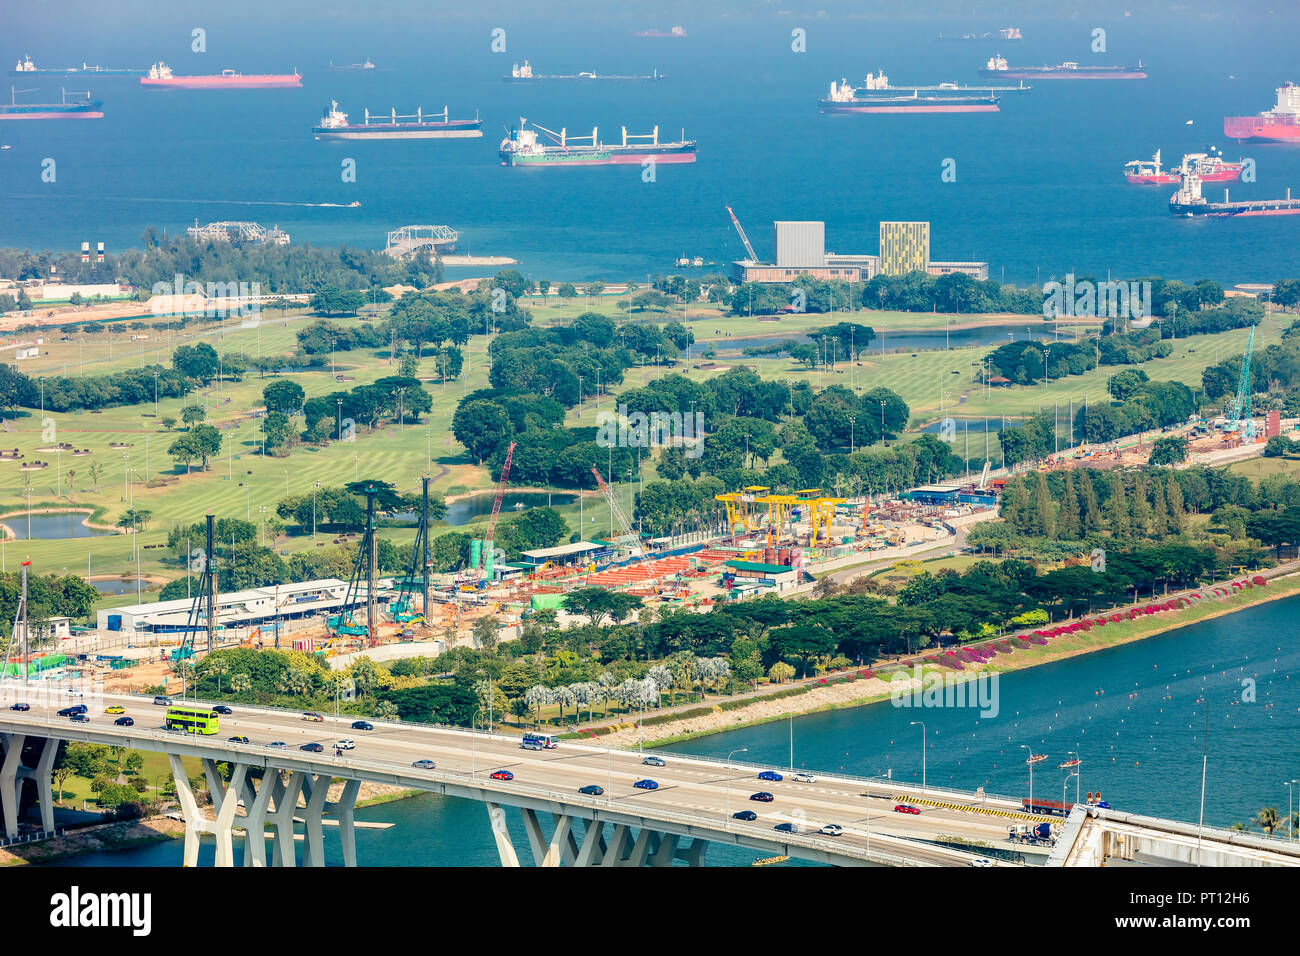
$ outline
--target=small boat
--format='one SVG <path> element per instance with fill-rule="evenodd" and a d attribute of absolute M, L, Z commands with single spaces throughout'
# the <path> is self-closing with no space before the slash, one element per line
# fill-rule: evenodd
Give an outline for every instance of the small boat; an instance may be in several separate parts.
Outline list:
<path fill-rule="evenodd" d="M 1048 755 L 1046 754 L 1035 754 L 1031 751 L 1030 756 L 1026 759 L 1026 763 L 1032 765 L 1047 759 Z"/>
<path fill-rule="evenodd" d="M 772 856 L 774 857 L 762 858 L 752 861 L 751 866 L 762 866 L 773 865 L 783 863 L 789 860 L 789 856 Z"/>
<path fill-rule="evenodd" d="M 1058 769 L 1071 769 L 1080 765 L 1081 761 L 1078 759 L 1072 759 L 1059 764 Z"/>

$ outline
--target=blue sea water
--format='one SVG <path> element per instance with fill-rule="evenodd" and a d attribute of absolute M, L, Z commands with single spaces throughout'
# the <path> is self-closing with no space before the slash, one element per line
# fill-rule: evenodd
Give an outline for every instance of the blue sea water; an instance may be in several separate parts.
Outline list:
<path fill-rule="evenodd" d="M 241 1 L 197 11 L 138 0 L 109 5 L 70 0 L 6 11 L 8 29 L 0 33 L 0 64 L 29 53 L 42 65 L 144 66 L 163 58 L 179 73 L 301 71 L 303 89 L 232 92 L 154 91 L 125 78 L 93 81 L 92 93 L 105 101 L 104 121 L 3 123 L 0 158 L 0 245 L 67 249 L 102 239 L 112 250 L 135 244 L 147 224 L 176 232 L 197 220 L 252 219 L 288 230 L 295 241 L 382 248 L 387 230 L 411 223 L 446 223 L 461 231 L 461 251 L 513 256 L 533 279 L 636 278 L 669 270 L 681 254 L 724 263 L 744 253 L 723 207 L 733 205 L 761 256 L 773 255 L 772 219 L 824 219 L 829 250 L 874 253 L 881 219 L 930 219 L 933 258 L 989 260 L 992 275 L 1027 284 L 1063 274 L 1209 276 L 1224 282 L 1267 281 L 1294 273 L 1300 216 L 1218 222 L 1175 219 L 1165 209 L 1171 187 L 1133 187 L 1122 181 L 1121 165 L 1161 149 L 1167 162 L 1211 144 L 1257 160 L 1259 182 L 1232 186 L 1234 196 L 1275 197 L 1300 184 L 1300 148 L 1222 142 L 1222 117 L 1268 109 L 1281 82 L 1295 78 L 1294 15 L 1242 9 L 1232 16 L 1170 15 L 1145 7 L 1129 17 L 1105 17 L 1108 52 L 1093 54 L 1090 20 L 1015 16 L 1027 39 L 1014 45 L 936 41 L 939 30 L 995 29 L 1001 22 L 855 18 L 848 6 L 805 17 L 746 6 L 660 15 L 622 10 L 571 19 L 519 3 L 481 14 L 441 4 Z M 1030 95 L 1004 97 L 1000 114 L 822 117 L 815 104 L 831 80 L 883 69 L 897 82 L 981 82 L 975 71 L 996 51 L 1019 63 L 1146 63 L 1149 81 L 1041 82 Z M 654 182 L 642 182 L 640 167 L 511 170 L 498 165 L 496 144 L 521 115 L 550 128 L 617 138 L 620 126 L 699 140 L 697 164 L 659 167 Z M 480 141 L 316 143 L 309 131 L 332 98 L 347 112 L 451 108 L 453 117 L 482 113 L 485 136 Z M 661 83 L 506 84 L 501 77 L 527 57 L 538 72 L 663 72 Z M 685 23 L 685 40 L 636 39 L 629 28 Z M 14 80 L 56 99 L 61 85 L 80 88 L 86 81 Z M 331 73 L 325 65 L 369 58 L 378 70 Z M 207 52 L 191 53 L 191 29 L 205 27 Z M 806 29 L 807 53 L 791 52 L 791 30 Z M 42 159 L 56 160 L 57 182 L 41 181 Z M 356 160 L 357 182 L 342 182 L 341 163 Z M 505 53 L 489 49 L 495 27 L 505 29 Z M 943 163 L 955 160 L 956 182 L 941 182 Z M 312 207 L 358 200 L 360 208 Z"/>

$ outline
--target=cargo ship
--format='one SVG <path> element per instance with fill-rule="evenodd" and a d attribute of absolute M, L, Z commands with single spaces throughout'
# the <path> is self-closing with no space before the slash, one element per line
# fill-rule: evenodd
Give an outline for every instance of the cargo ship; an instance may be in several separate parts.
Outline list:
<path fill-rule="evenodd" d="M 337 101 L 331 101 L 330 108 L 324 111 L 321 123 L 312 130 L 315 139 L 322 140 L 469 138 L 482 138 L 481 121 L 477 113 L 473 119 L 450 120 L 448 107 L 439 113 L 425 114 L 418 108 L 416 114 L 398 115 L 393 108 L 389 114 L 371 114 L 364 109 L 362 124 L 349 123 L 349 115 L 339 110 Z"/>
<path fill-rule="evenodd" d="M 664 31 L 655 29 L 640 31 L 632 31 L 633 37 L 658 38 L 683 38 L 687 36 L 685 29 L 680 26 L 674 26 L 668 31 Z"/>
<path fill-rule="evenodd" d="M 334 71 L 348 71 L 371 70 L 375 70 L 375 65 L 367 58 L 361 63 L 335 65 L 331 60 L 327 68 Z"/>
<path fill-rule="evenodd" d="M 1185 176 L 1180 189 L 1174 193 L 1169 202 L 1170 213 L 1181 216 L 1225 218 L 1230 217 L 1292 215 L 1300 214 L 1300 199 L 1292 199 L 1289 187 L 1285 198 L 1241 201 L 1229 201 L 1228 190 L 1224 190 L 1224 201 L 1220 203 L 1207 201 L 1202 195 L 1200 178 L 1193 173 Z"/>
<path fill-rule="evenodd" d="M 838 89 L 842 92 L 848 89 L 856 98 L 899 96 L 914 92 L 944 96 L 951 95 L 986 94 L 994 95 L 1028 93 L 1034 88 L 1021 80 L 1015 86 L 966 86 L 948 82 L 931 85 L 911 84 L 893 84 L 887 75 L 882 72 L 866 74 L 862 86 L 852 87 L 842 77 Z M 833 89 L 832 97 L 837 95 Z"/>
<path fill-rule="evenodd" d="M 556 81 L 583 80 L 616 81 L 658 81 L 663 79 L 663 75 L 658 73 L 657 69 L 646 75 L 599 74 L 594 72 L 582 72 L 574 74 L 563 74 L 551 75 L 534 73 L 529 61 L 525 60 L 524 65 L 513 64 L 510 75 L 502 77 L 507 82 Z"/>
<path fill-rule="evenodd" d="M 57 104 L 18 103 L 16 97 L 19 92 L 30 93 L 36 90 L 18 91 L 11 87 L 11 104 L 0 103 L 0 120 L 67 119 L 101 119 L 105 116 L 102 111 L 102 100 L 91 100 L 89 92 L 70 94 L 74 97 L 82 97 L 68 103 L 69 94 L 63 90 L 61 102 Z"/>
<path fill-rule="evenodd" d="M 1012 27 L 1000 29 L 995 33 L 987 32 L 981 34 L 968 33 L 962 34 L 948 34 L 939 33 L 937 39 L 949 41 L 971 41 L 980 42 L 1003 41 L 1014 41 L 1023 40 L 1023 36 L 1019 28 Z"/>
<path fill-rule="evenodd" d="M 660 143 L 659 129 L 656 125 L 651 134 L 628 134 L 626 127 L 622 127 L 622 138 L 620 144 L 606 144 L 599 141 L 597 128 L 588 136 L 569 137 L 564 127 L 558 133 L 535 124 L 528 128 L 527 120 L 521 119 L 519 127 L 511 129 L 500 145 L 499 154 L 503 166 L 573 166 L 638 164 L 648 160 L 658 163 L 692 163 L 696 161 L 697 143 L 683 138 L 677 142 Z M 550 144 L 539 141 L 539 132 L 550 139 Z"/>
<path fill-rule="evenodd" d="M 109 68 L 88 65 L 83 62 L 82 67 L 55 68 L 37 67 L 29 55 L 17 61 L 15 66 L 10 72 L 10 76 L 30 76 L 35 75 L 68 76 L 92 75 L 96 77 L 112 78 L 144 76 L 147 72 L 143 69 Z"/>
<path fill-rule="evenodd" d="M 1136 160 L 1125 164 L 1124 172 L 1127 183 L 1145 185 L 1180 184 L 1185 173 L 1189 170 L 1195 173 L 1202 182 L 1220 182 L 1239 181 L 1245 164 L 1240 161 L 1225 161 L 1217 151 L 1212 148 L 1209 153 L 1186 153 L 1177 166 L 1164 169 L 1161 164 L 1161 153 L 1158 149 L 1151 160 Z"/>
<path fill-rule="evenodd" d="M 289 74 L 242 74 L 230 69 L 224 70 L 219 74 L 199 75 L 175 75 L 165 63 L 159 62 L 154 64 L 140 80 L 142 86 L 161 89 L 256 89 L 301 87 L 301 76 L 296 72 Z"/>
<path fill-rule="evenodd" d="M 1054 66 L 1010 67 L 1003 56 L 996 55 L 988 59 L 986 67 L 978 71 L 983 76 L 998 76 L 1007 78 L 1085 80 L 1120 79 L 1145 79 L 1149 76 L 1140 60 L 1136 67 L 1118 66 L 1093 66 L 1081 67 L 1077 62 L 1069 61 Z"/>
<path fill-rule="evenodd" d="M 1273 109 L 1254 116 L 1233 116 L 1224 118 L 1224 132 L 1226 136 L 1242 141 L 1281 142 L 1300 142 L 1300 86 L 1289 82 L 1276 89 L 1277 102 Z"/>
<path fill-rule="evenodd" d="M 819 111 L 825 114 L 946 113 L 999 112 L 998 97 L 986 94 L 959 94 L 921 96 L 919 92 L 914 90 L 911 95 L 897 95 L 856 97 L 854 88 L 846 83 L 837 84 L 832 80 L 828 96 L 819 100 Z"/>

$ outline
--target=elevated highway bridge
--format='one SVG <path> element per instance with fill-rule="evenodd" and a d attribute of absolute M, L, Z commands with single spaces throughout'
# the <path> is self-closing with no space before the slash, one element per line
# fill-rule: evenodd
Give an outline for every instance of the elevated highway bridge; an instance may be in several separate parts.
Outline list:
<path fill-rule="evenodd" d="M 267 866 L 266 837 L 271 837 L 271 865 L 293 866 L 299 862 L 295 833 L 302 828 L 302 864 L 324 865 L 325 826 L 341 840 L 344 865 L 357 866 L 353 808 L 362 781 L 475 800 L 485 804 L 502 865 L 515 866 L 525 853 L 538 865 L 704 865 L 711 843 L 744 848 L 761 857 L 784 856 L 816 863 L 849 866 L 953 866 L 993 857 L 993 864 L 1101 865 L 1122 858 L 1119 826 L 1132 856 L 1154 861 L 1186 839 L 1185 824 L 1075 810 L 1054 848 L 1009 843 L 1008 826 L 1051 819 L 1024 813 L 1016 800 L 966 792 L 902 786 L 891 780 L 816 773 L 811 782 L 759 780 L 757 765 L 656 752 L 666 766 L 645 766 L 643 753 L 563 740 L 555 750 L 524 750 L 518 736 L 374 719 L 372 730 L 351 730 L 352 716 L 307 722 L 298 712 L 233 705 L 234 715 L 220 717 L 220 733 L 208 737 L 163 729 L 164 708 L 140 697 L 94 694 L 45 696 L 9 681 L 0 690 L 0 831 L 17 836 L 23 787 L 35 788 L 43 831 L 54 830 L 51 772 L 59 741 L 82 741 L 168 754 L 186 829 L 183 863 L 196 865 L 201 838 L 215 840 L 217 866 L 234 865 L 234 832 L 246 833 L 244 866 Z M 1270 839 L 1257 846 L 1236 834 L 1237 842 L 1216 838 L 1215 865 L 1300 865 L 1300 850 Z M 195 758 L 202 765 L 213 804 L 200 806 L 181 758 Z M 506 812 L 520 813 L 528 846 L 515 846 Z M 77 723 L 56 712 L 74 703 L 86 703 L 91 720 Z M 113 704 L 124 708 L 135 724 L 121 727 L 104 710 Z M 343 737 L 357 746 L 336 756 L 334 742 Z M 749 800 L 759 790 L 773 794 L 771 803 Z M 754 810 L 753 822 L 732 817 L 739 810 Z M 653 791 L 633 786 L 646 778 L 659 784 Z M 899 803 L 911 804 L 919 813 L 894 812 Z M 604 789 L 598 796 L 578 792 L 591 785 Z M 332 781 L 342 781 L 341 792 L 329 799 Z M 821 831 L 828 823 L 843 829 L 837 836 Z M 217 772 L 223 761 L 231 767 L 228 780 Z M 494 779 L 495 771 L 508 771 L 513 779 Z M 413 765 L 418 761 L 433 761 L 430 770 Z M 315 742 L 322 752 L 299 749 Z M 31 709 L 10 710 L 19 701 Z"/>

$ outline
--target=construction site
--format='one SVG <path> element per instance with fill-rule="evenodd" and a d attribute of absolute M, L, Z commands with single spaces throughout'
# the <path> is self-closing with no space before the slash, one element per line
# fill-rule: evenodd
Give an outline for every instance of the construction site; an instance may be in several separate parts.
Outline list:
<path fill-rule="evenodd" d="M 379 574 L 375 492 L 367 488 L 365 520 L 349 580 L 322 579 L 219 594 L 213 515 L 206 516 L 207 539 L 189 597 L 98 611 L 97 627 L 77 629 L 59 644 L 58 667 L 49 655 L 21 649 L 8 666 L 27 667 L 31 677 L 96 677 L 107 685 L 163 683 L 215 649 L 276 649 L 318 655 L 330 668 L 343 668 L 363 654 L 377 660 L 439 655 L 454 646 L 475 646 L 483 637 L 477 622 L 490 618 L 500 641 L 519 637 L 523 622 L 538 611 L 553 610 L 561 622 L 569 620 L 564 599 L 576 589 L 601 588 L 638 598 L 645 607 L 707 609 L 716 603 L 811 590 L 816 572 L 870 559 L 903 557 L 956 534 L 951 521 L 995 514 L 996 495 L 980 486 L 931 486 L 896 497 L 847 499 L 812 488 L 781 495 L 759 485 L 716 496 L 724 521 L 683 538 L 647 538 L 638 531 L 599 469 L 590 469 L 618 532 L 609 539 L 581 540 L 521 553 L 508 563 L 494 540 L 515 447 L 508 449 L 483 537 L 471 539 L 464 569 L 451 573 L 433 573 L 430 556 L 429 479 L 425 477 L 410 565 L 400 574 Z"/>

